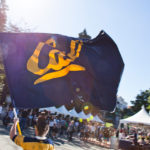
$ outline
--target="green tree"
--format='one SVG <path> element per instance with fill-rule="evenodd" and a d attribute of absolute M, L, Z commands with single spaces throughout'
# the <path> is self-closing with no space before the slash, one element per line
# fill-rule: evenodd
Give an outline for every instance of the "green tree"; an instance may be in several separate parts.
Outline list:
<path fill-rule="evenodd" d="M 21 27 L 15 24 L 11 23 L 12 22 L 8 19 L 7 12 L 9 9 L 7 5 L 6 0 L 0 0 L 0 32 L 23 32 L 27 31 L 25 32 L 30 32 L 31 27 L 28 26 L 27 23 L 26 24 L 25 22 L 23 27 Z"/>
<path fill-rule="evenodd" d="M 141 108 L 143 104 L 148 111 L 150 108 L 149 104 L 150 106 L 150 88 L 149 90 L 141 91 L 141 93 L 137 95 L 135 100 L 130 102 L 133 104 L 132 109 L 134 113 L 138 112 Z"/>
<path fill-rule="evenodd" d="M 150 110 L 150 95 L 148 98 L 148 105 L 147 109 Z"/>
<path fill-rule="evenodd" d="M 130 117 L 130 116 L 134 115 L 134 113 L 132 109 L 130 108 L 126 108 L 122 111 L 121 112 L 121 118 L 125 119 L 126 118 Z"/>

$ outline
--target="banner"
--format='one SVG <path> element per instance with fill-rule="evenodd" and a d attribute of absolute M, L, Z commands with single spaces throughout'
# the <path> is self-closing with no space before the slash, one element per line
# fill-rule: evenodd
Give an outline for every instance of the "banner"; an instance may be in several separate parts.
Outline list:
<path fill-rule="evenodd" d="M 3 59 L 9 87 L 11 96 L 14 99 L 16 107 L 23 108 L 37 108 L 62 105 L 71 103 L 77 99 L 83 102 L 88 102 L 102 110 L 112 111 L 116 104 L 116 96 L 124 65 L 123 61 L 116 45 L 110 37 L 102 30 L 99 35 L 94 39 L 87 41 L 81 39 L 64 36 L 63 35 L 39 33 L 0 33 L 0 46 L 3 53 Z"/>

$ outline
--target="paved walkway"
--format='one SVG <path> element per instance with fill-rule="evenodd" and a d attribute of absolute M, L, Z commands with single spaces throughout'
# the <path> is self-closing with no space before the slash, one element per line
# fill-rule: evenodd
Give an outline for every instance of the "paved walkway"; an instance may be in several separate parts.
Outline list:
<path fill-rule="evenodd" d="M 59 138 L 56 140 L 54 140 L 55 149 L 58 150 L 90 150 L 88 149 L 93 150 L 108 150 L 108 149 L 100 147 L 101 146 L 97 146 L 84 142 L 77 138 L 73 138 L 73 142 L 69 142 L 64 136 L 63 138 Z M 10 126 L 7 127 L 7 128 L 2 125 L 2 121 L 0 119 L 0 150 L 22 150 L 22 148 L 21 148 L 14 143 L 10 140 L 9 135 Z M 23 132 L 23 135 L 28 135 L 32 136 L 34 135 L 34 131 L 33 128 L 29 128 L 29 129 Z"/>

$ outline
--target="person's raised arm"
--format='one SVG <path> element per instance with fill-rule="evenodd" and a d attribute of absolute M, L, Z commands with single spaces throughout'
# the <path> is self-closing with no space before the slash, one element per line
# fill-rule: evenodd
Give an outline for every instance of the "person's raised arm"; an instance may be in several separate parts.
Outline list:
<path fill-rule="evenodd" d="M 14 118 L 14 122 L 10 130 L 10 134 L 9 134 L 11 139 L 13 139 L 14 136 L 17 135 L 17 130 L 16 132 L 17 128 L 16 130 L 17 124 L 19 121 L 19 119 L 18 118 Z"/>

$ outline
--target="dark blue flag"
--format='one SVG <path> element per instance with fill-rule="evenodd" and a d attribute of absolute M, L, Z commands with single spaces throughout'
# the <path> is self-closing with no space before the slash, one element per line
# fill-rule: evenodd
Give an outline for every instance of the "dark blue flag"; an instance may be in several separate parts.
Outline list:
<path fill-rule="evenodd" d="M 16 107 L 23 108 L 34 108 L 63 105 L 64 104 L 69 104 L 78 98 L 80 100 L 84 102 L 88 102 L 100 109 L 112 111 L 116 104 L 116 96 L 124 65 L 123 61 L 116 45 L 112 39 L 103 31 L 96 37 L 97 38 L 87 41 L 83 41 L 80 39 L 55 34 L 27 33 L 0 33 L 0 46 L 2 50 L 4 63 L 9 87 L 11 96 L 14 99 Z"/>

